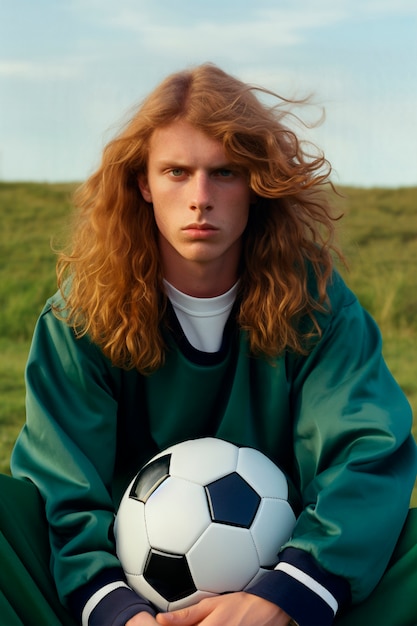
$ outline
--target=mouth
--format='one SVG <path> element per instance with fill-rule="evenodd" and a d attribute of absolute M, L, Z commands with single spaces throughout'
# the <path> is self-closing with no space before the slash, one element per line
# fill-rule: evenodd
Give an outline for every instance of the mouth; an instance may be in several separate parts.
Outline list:
<path fill-rule="evenodd" d="M 206 240 L 216 235 L 219 229 L 213 225 L 208 223 L 193 223 L 188 225 L 182 229 L 186 236 L 191 239 L 196 240 Z"/>
<path fill-rule="evenodd" d="M 191 224 L 186 226 L 183 230 L 204 231 L 214 231 L 218 230 L 215 226 L 208 223 L 193 223 Z"/>

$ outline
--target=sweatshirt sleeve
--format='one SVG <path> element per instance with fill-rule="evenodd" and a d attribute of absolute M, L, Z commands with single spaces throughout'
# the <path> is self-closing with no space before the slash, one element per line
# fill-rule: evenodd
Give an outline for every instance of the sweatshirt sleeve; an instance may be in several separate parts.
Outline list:
<path fill-rule="evenodd" d="M 276 604 L 289 615 L 300 626 L 331 626 L 337 613 L 349 604 L 351 599 L 349 585 L 347 581 L 324 570 L 307 551 L 292 548 L 286 548 L 279 554 L 279 562 L 275 568 L 246 590 Z"/>
<path fill-rule="evenodd" d="M 71 594 L 69 601 L 71 612 L 82 626 L 124 626 L 129 619 L 140 612 L 146 612 L 155 617 L 156 611 L 150 602 L 141 597 L 128 586 L 121 568 L 115 568 L 103 571 L 85 585 Z"/>
<path fill-rule="evenodd" d="M 49 302 L 39 319 L 35 330 L 26 370 L 27 406 L 27 419 L 12 454 L 11 467 L 13 475 L 31 480 L 38 488 L 45 502 L 45 509 L 50 532 L 51 554 L 51 567 L 61 601 L 86 625 L 124 624 L 129 617 L 142 610 L 154 614 L 152 606 L 127 587 L 115 550 L 113 532 L 115 506 L 112 495 L 116 452 L 118 401 L 120 393 L 120 370 L 113 368 L 98 348 L 86 338 L 76 339 L 72 329 L 54 315 Z"/>
<path fill-rule="evenodd" d="M 369 596 L 386 569 L 408 512 L 411 492 L 415 482 L 417 461 L 416 446 L 412 433 L 412 413 L 407 399 L 389 371 L 382 356 L 382 343 L 379 328 L 337 275 L 331 290 L 331 311 L 323 323 L 323 335 L 307 357 L 293 359 L 291 375 L 291 394 L 294 418 L 294 444 L 298 478 L 303 504 L 292 539 L 284 548 L 275 576 L 280 578 L 282 585 L 309 587 L 336 612 L 339 604 L 348 601 L 349 595 L 355 604 Z M 345 580 L 349 586 L 349 594 L 337 583 Z M 314 624 L 301 615 L 300 624 Z M 321 624 L 333 623 L 325 620 Z"/>
<path fill-rule="evenodd" d="M 411 432 L 412 416 L 408 401 L 388 370 L 383 358 L 380 332 L 375 323 L 336 274 L 331 291 L 331 312 L 321 320 L 323 334 L 308 356 L 288 358 L 288 374 L 294 423 L 294 445 L 296 464 L 296 482 L 301 486 L 302 510 L 291 539 L 283 548 L 278 565 L 248 591 L 279 604 L 301 626 L 316 624 L 330 626 L 339 611 L 350 604 L 360 602 L 371 593 L 386 569 L 408 512 L 411 492 L 416 478 L 416 445 Z"/>

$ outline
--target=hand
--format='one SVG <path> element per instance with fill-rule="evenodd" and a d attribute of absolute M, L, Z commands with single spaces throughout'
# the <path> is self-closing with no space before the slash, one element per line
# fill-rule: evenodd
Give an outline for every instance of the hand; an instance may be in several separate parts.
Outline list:
<path fill-rule="evenodd" d="M 160 626 L 287 626 L 290 622 L 290 617 L 276 605 L 253 594 L 242 592 L 236 592 L 205 599 L 192 606 L 172 612 L 158 614 L 155 619 Z"/>
<path fill-rule="evenodd" d="M 158 623 L 155 618 L 150 615 L 149 613 L 142 611 L 131 618 L 126 622 L 125 626 L 158 626 Z"/>

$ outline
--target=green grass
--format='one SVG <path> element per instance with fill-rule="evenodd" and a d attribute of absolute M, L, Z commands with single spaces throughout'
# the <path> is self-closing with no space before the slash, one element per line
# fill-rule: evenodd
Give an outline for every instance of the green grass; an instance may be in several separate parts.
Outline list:
<path fill-rule="evenodd" d="M 348 283 L 379 324 L 384 338 L 384 353 L 389 366 L 405 392 L 417 417 L 417 291 L 416 287 L 417 265 L 417 187 L 400 189 L 367 189 L 345 188 L 340 190 L 344 197 L 337 198 L 337 205 L 346 215 L 338 224 L 338 236 L 349 263 L 349 271 L 341 270 Z M 55 270 L 55 259 L 51 249 L 51 241 L 64 235 L 71 217 L 71 196 L 74 186 L 70 184 L 0 183 L 0 216 L 1 220 L 0 275 L 0 471 L 8 472 L 10 452 L 16 437 L 24 421 L 24 388 L 23 371 L 35 322 L 45 301 L 56 289 Z M 411 501 L 417 507 L 417 488 Z M 417 439 L 417 418 L 415 418 L 414 433 Z"/>
<path fill-rule="evenodd" d="M 64 235 L 72 214 L 71 195 L 75 185 L 67 184 L 51 185 L 32 183 L 0 183 L 0 216 L 1 220 L 0 245 L 0 452 L 0 471 L 9 472 L 9 458 L 15 439 L 25 419 L 24 401 L 25 394 L 23 373 L 35 322 L 46 299 L 56 290 L 55 259 L 51 249 L 51 241 Z"/>
<path fill-rule="evenodd" d="M 417 297 L 416 280 L 417 258 L 417 188 L 394 189 L 374 189 L 370 190 L 348 189 L 342 190 L 345 197 L 337 202 L 346 215 L 339 225 L 339 237 L 350 266 L 350 271 L 344 275 L 364 306 L 373 314 L 380 326 L 383 334 L 400 331 L 417 333 Z"/>
<path fill-rule="evenodd" d="M 47 185 L 31 183 L 0 183 L 1 244 L 0 249 L 0 336 L 20 340 L 30 339 L 36 318 L 42 305 L 55 289 L 55 260 L 51 250 L 51 242 L 63 235 L 71 217 L 71 199 L 72 185 Z"/>
<path fill-rule="evenodd" d="M 9 473 L 9 455 L 19 431 L 25 420 L 25 396 L 23 371 L 29 348 L 28 342 L 10 340 L 1 338 L 0 343 L 0 396 L 1 400 L 0 411 L 0 472 Z"/>

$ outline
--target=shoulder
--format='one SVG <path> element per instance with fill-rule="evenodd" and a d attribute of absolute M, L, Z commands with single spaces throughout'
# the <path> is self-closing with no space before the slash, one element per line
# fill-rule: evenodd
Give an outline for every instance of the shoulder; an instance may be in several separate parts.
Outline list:
<path fill-rule="evenodd" d="M 341 274 L 334 265 L 331 269 L 330 275 L 327 281 L 326 291 L 329 301 L 333 306 L 333 308 L 339 308 L 353 303 L 357 298 L 347 285 Z M 318 279 L 313 265 L 310 261 L 306 261 L 306 268 L 307 288 L 310 295 L 317 301 L 319 300 Z"/>
<path fill-rule="evenodd" d="M 326 289 L 326 301 L 321 304 L 318 292 L 317 281 L 312 268 L 309 268 L 308 277 L 308 290 L 312 298 L 321 308 L 313 313 L 317 323 L 322 333 L 331 326 L 335 319 L 341 316 L 346 316 L 362 314 L 362 308 L 357 297 L 347 285 L 338 271 L 334 269 L 328 281 Z M 311 325 L 311 321 L 304 318 L 301 321 L 302 326 L 306 326 Z"/>
<path fill-rule="evenodd" d="M 66 321 L 65 299 L 59 291 L 48 299 L 40 313 L 35 329 L 32 341 L 31 353 L 44 356 L 56 354 L 59 359 L 71 362 L 81 359 L 103 364 L 106 369 L 110 368 L 110 363 L 103 353 L 100 347 L 92 342 L 88 334 L 79 333 Z"/>
<path fill-rule="evenodd" d="M 335 270 L 334 270 L 327 286 L 328 308 L 328 312 L 331 317 L 345 311 L 353 306 L 359 305 L 357 297 L 347 285 L 339 273 Z"/>
<path fill-rule="evenodd" d="M 62 292 L 58 289 L 52 296 L 48 298 L 42 310 L 41 309 L 40 318 L 50 313 L 59 312 L 60 316 L 65 320 L 65 306 L 66 304 L 65 297 Z"/>

